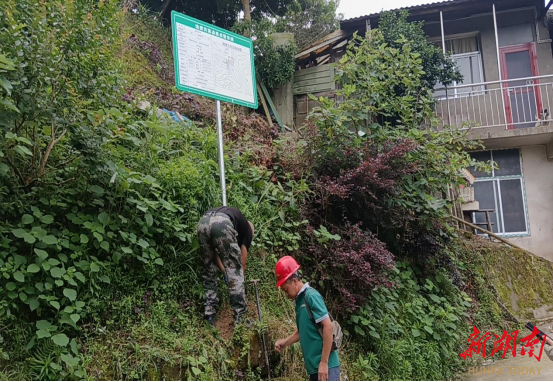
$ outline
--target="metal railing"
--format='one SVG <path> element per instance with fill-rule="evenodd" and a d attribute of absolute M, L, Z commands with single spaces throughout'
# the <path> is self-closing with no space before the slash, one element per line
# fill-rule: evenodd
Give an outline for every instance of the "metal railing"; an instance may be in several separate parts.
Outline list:
<path fill-rule="evenodd" d="M 447 125 L 468 128 L 502 127 L 506 129 L 531 128 L 545 125 L 553 121 L 553 75 L 531 77 L 454 86 L 435 89 L 436 105 L 435 111 L 442 121 L 442 126 Z"/>

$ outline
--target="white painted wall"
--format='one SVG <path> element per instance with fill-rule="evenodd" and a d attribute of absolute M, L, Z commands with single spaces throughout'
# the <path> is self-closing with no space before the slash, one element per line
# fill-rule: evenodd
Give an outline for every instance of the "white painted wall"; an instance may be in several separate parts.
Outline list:
<path fill-rule="evenodd" d="M 553 161 L 547 160 L 546 155 L 545 146 L 529 146 L 521 148 L 523 165 L 524 180 L 530 227 L 530 236 L 526 237 L 516 237 L 508 238 L 508 240 L 534 253 L 553 262 Z"/>

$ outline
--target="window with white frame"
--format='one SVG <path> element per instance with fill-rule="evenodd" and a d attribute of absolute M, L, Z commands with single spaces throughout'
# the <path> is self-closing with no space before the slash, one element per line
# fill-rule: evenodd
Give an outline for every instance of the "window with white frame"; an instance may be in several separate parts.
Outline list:
<path fill-rule="evenodd" d="M 470 170 L 476 179 L 474 187 L 475 200 L 479 202 L 479 209 L 495 210 L 490 216 L 493 232 L 498 234 L 509 235 L 522 235 L 529 234 L 529 228 L 520 150 L 516 149 L 483 151 L 470 153 L 473 158 L 480 161 L 494 161 L 498 168 L 493 170 L 490 175 L 472 168 Z M 486 223 L 486 215 L 482 212 L 474 212 L 473 217 L 473 223 Z"/>
<path fill-rule="evenodd" d="M 461 37 L 449 38 L 445 40 L 445 45 L 446 51 L 456 63 L 463 77 L 463 81 L 458 83 L 454 82 L 451 86 L 455 86 L 465 84 L 476 84 L 484 82 L 482 58 L 478 35 L 472 35 L 467 37 Z M 474 86 L 472 87 L 453 88 L 448 94 L 450 96 L 457 96 L 466 95 L 477 90 L 483 90 L 483 86 Z M 446 94 L 445 90 L 436 90 L 433 95 L 438 98 L 445 98 Z M 442 40 L 437 41 L 432 42 L 442 49 Z M 439 89 L 445 87 L 439 82 L 434 89 Z"/>

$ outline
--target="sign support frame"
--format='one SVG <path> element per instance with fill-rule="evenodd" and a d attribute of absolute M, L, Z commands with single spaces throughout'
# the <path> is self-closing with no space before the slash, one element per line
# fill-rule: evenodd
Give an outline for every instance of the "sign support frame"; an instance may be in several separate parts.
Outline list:
<path fill-rule="evenodd" d="M 226 187 L 225 171 L 224 156 L 223 134 L 222 127 L 222 121 L 221 104 L 219 100 L 216 100 L 217 127 L 218 144 L 219 164 L 220 180 L 221 188 L 222 202 L 223 206 L 227 206 Z"/>
<path fill-rule="evenodd" d="M 227 205 L 224 153 L 221 101 L 224 101 L 239 105 L 257 109 L 258 105 L 256 76 L 254 63 L 253 48 L 253 43 L 251 39 L 234 33 L 178 12 L 172 10 L 171 15 L 173 49 L 175 68 L 175 81 L 177 89 L 188 92 L 208 97 L 216 100 L 217 135 L 218 141 L 218 155 L 221 191 L 222 202 L 223 206 Z M 227 44 L 236 44 L 250 51 L 248 60 L 251 66 L 251 80 L 253 97 L 240 99 L 236 94 L 232 95 L 225 91 L 220 92 L 207 88 L 188 83 L 181 83 L 180 69 L 181 70 L 179 58 L 180 57 L 179 48 L 183 48 L 187 51 L 186 45 L 181 45 L 178 38 L 180 32 L 177 31 L 179 23 L 197 32 L 205 33 L 208 37 L 222 39 Z"/>

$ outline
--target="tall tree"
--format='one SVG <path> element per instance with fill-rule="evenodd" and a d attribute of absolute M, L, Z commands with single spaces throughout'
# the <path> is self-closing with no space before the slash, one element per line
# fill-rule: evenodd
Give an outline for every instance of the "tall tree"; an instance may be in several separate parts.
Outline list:
<path fill-rule="evenodd" d="M 250 21 L 251 21 L 251 15 L 250 4 L 250 0 L 241 0 L 242 5 L 244 14 L 244 19 Z"/>
<path fill-rule="evenodd" d="M 296 43 L 299 48 L 304 47 L 339 28 L 339 21 L 343 18 L 343 14 L 337 14 L 337 9 L 339 4 L 339 0 L 294 0 L 285 15 L 278 19 L 276 29 L 281 32 L 290 32 L 294 34 Z"/>
<path fill-rule="evenodd" d="M 287 11 L 290 6 L 295 0 L 204 0 L 200 1 L 196 0 L 140 0 L 141 4 L 153 11 L 161 13 L 163 18 L 169 22 L 169 17 L 170 11 L 174 10 L 227 29 L 230 29 L 239 19 L 240 14 L 243 12 L 245 19 L 259 19 L 269 16 L 273 17 L 283 16 Z"/>
<path fill-rule="evenodd" d="M 443 54 L 441 49 L 432 44 L 428 43 L 426 34 L 423 29 L 424 22 L 407 22 L 409 14 L 405 9 L 398 13 L 392 12 L 385 12 L 381 14 L 378 28 L 382 34 L 385 42 L 390 46 L 397 49 L 401 49 L 404 44 L 403 39 L 408 41 L 413 51 L 419 54 L 422 60 L 424 73 L 422 84 L 431 89 L 439 82 L 446 85 L 462 80 L 462 76 L 459 71 L 455 62 L 451 59 Z"/>

